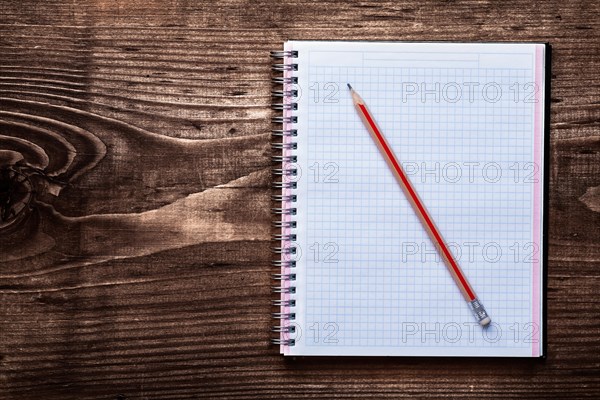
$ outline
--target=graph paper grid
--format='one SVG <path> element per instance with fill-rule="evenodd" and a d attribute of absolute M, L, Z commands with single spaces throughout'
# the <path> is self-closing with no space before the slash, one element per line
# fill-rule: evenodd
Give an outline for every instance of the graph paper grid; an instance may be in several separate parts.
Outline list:
<path fill-rule="evenodd" d="M 541 305 L 533 296 L 535 269 L 541 267 L 541 233 L 534 231 L 534 213 L 542 211 L 534 206 L 534 186 L 543 184 L 542 167 L 534 158 L 534 123 L 536 102 L 543 102 L 543 88 L 535 74 L 537 44 L 427 44 L 292 42 L 298 53 L 298 135 L 297 246 L 296 341 L 288 354 L 305 355 L 514 356 L 530 356 L 541 347 L 541 320 L 534 320 L 533 308 Z M 350 83 L 366 102 L 374 117 L 493 321 L 489 328 L 479 327 L 427 234 L 355 110 L 345 84 Z"/>

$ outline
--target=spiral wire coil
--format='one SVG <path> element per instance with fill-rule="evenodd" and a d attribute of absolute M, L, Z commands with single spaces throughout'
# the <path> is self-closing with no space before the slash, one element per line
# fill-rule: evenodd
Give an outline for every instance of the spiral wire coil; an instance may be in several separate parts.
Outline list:
<path fill-rule="evenodd" d="M 290 165 L 297 162 L 297 156 L 293 153 L 297 148 L 297 142 L 293 141 L 299 132 L 291 126 L 297 122 L 297 117 L 293 114 L 298 108 L 298 104 L 293 101 L 298 95 L 298 90 L 290 86 L 298 83 L 297 77 L 289 76 L 298 70 L 298 64 L 289 61 L 298 57 L 298 51 L 275 51 L 270 54 L 273 61 L 272 70 L 274 75 L 272 79 L 273 89 L 271 93 L 273 100 L 271 108 L 279 114 L 272 118 L 272 123 L 278 127 L 272 130 L 272 161 L 275 166 L 272 171 L 273 175 L 273 188 L 275 192 L 271 197 L 273 204 L 272 208 L 274 233 L 272 239 L 274 244 L 271 250 L 276 255 L 271 265 L 277 269 L 277 273 L 272 274 L 273 285 L 271 290 L 277 294 L 277 299 L 272 301 L 272 305 L 278 311 L 272 313 L 272 318 L 277 321 L 270 331 L 274 336 L 271 340 L 272 344 L 283 346 L 295 346 L 295 339 L 290 336 L 297 331 L 292 322 L 296 316 L 294 310 L 296 303 L 295 296 L 296 264 L 295 257 L 298 249 L 294 244 L 297 235 L 289 231 L 297 227 L 297 222 L 293 218 L 296 214 L 297 209 L 293 205 L 298 199 L 294 192 L 297 188 L 298 169 Z"/>

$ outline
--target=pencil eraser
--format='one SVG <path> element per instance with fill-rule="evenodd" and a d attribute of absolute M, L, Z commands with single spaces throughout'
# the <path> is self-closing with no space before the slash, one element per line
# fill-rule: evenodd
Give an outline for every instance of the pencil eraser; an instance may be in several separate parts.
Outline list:
<path fill-rule="evenodd" d="M 491 318 L 489 317 L 487 317 L 479 321 L 479 323 L 483 328 L 491 323 Z"/>

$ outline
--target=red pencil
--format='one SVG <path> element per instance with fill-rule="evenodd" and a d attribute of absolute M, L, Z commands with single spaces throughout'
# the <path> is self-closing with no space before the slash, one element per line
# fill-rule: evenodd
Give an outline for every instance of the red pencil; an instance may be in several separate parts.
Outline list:
<path fill-rule="evenodd" d="M 400 164 L 369 111 L 364 101 L 350 85 L 348 84 L 355 107 L 360 117 L 385 159 L 388 165 L 397 179 L 406 196 L 437 249 L 477 320 L 481 326 L 486 326 L 491 323 L 491 319 L 482 305 L 458 264 L 450 251 L 441 234 Z"/>

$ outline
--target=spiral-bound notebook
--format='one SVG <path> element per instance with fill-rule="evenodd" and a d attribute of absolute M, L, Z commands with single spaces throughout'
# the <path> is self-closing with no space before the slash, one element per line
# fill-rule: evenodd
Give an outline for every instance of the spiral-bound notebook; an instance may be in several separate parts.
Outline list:
<path fill-rule="evenodd" d="M 274 52 L 274 108 L 281 113 L 274 118 L 274 157 L 277 192 L 274 196 L 276 270 L 273 341 L 285 355 L 411 356 L 498 356 L 539 357 L 545 354 L 545 306 L 546 214 L 550 46 L 536 43 L 416 43 L 287 41 L 282 51 Z M 347 82 L 360 93 L 466 275 L 493 319 L 488 327 L 478 325 L 455 283 L 353 106 Z"/>

